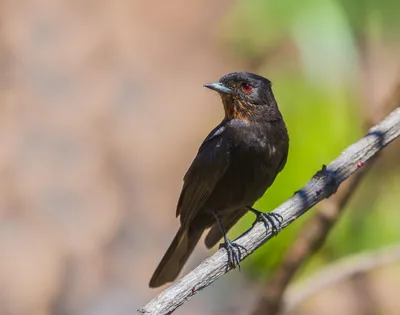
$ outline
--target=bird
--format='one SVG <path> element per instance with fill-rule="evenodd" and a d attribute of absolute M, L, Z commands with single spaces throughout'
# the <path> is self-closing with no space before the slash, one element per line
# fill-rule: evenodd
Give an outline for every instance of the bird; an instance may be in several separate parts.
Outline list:
<path fill-rule="evenodd" d="M 176 279 L 206 229 L 211 228 L 205 238 L 206 248 L 213 248 L 223 237 L 224 243 L 220 245 L 227 250 L 229 264 L 233 267 L 240 266 L 240 248 L 228 238 L 226 234 L 249 210 L 256 215 L 255 223 L 262 220 L 267 227 L 271 225 L 276 234 L 279 229 L 279 219 L 275 213 L 264 213 L 253 208 L 253 204 L 262 197 L 286 164 L 289 148 L 289 138 L 287 128 L 272 91 L 270 80 L 254 73 L 244 72 L 233 72 L 223 76 L 216 82 L 203 84 L 207 88 L 215 91 L 220 95 L 224 110 L 224 118 L 206 137 L 184 177 L 182 190 L 177 204 L 176 215 L 180 217 L 180 227 L 149 282 L 150 288 L 156 288 Z"/>

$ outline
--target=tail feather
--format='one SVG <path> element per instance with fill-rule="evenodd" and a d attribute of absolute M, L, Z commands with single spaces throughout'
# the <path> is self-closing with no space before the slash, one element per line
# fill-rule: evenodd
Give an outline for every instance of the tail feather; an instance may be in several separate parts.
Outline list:
<path fill-rule="evenodd" d="M 205 229 L 190 228 L 188 229 L 182 226 L 181 226 L 168 249 L 158 266 L 150 281 L 149 286 L 153 288 L 158 287 L 164 284 L 175 280 L 179 274 L 199 240 L 204 230 Z"/>

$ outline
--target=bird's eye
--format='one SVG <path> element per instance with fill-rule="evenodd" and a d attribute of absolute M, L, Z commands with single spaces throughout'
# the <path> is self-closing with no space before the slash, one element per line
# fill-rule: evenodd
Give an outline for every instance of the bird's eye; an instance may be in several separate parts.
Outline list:
<path fill-rule="evenodd" d="M 247 93 L 249 93 L 253 88 L 253 86 L 249 84 L 245 83 L 243 83 L 242 86 L 243 91 Z"/>

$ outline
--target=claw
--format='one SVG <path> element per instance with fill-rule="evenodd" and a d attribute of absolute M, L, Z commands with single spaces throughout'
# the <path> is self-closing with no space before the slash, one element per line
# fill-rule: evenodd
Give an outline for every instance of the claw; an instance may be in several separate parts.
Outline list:
<path fill-rule="evenodd" d="M 240 262 L 242 260 L 242 256 L 241 249 L 247 252 L 246 248 L 240 245 L 233 242 L 226 238 L 224 243 L 220 244 L 219 248 L 225 248 L 227 252 L 228 256 L 228 263 L 230 267 L 234 268 L 238 267 L 240 272 L 241 269 Z"/>
<path fill-rule="evenodd" d="M 263 221 L 265 227 L 267 231 L 268 232 L 271 228 L 273 236 L 276 236 L 279 232 L 281 230 L 281 226 L 283 221 L 283 217 L 279 214 L 273 212 L 267 213 L 261 212 L 252 208 L 249 208 L 249 210 L 256 214 L 257 217 L 255 222 L 254 223 L 254 224 L 259 221 Z"/>
<path fill-rule="evenodd" d="M 242 259 L 241 248 L 245 251 L 247 251 L 248 250 L 244 247 L 238 244 L 234 243 L 228 239 L 225 229 L 222 223 L 220 215 L 216 212 L 213 212 L 214 216 L 219 226 L 224 237 L 224 243 L 220 244 L 219 248 L 225 248 L 227 252 L 228 256 L 228 266 L 230 266 L 235 269 L 237 265 L 239 269 L 240 272 L 240 262 Z"/>

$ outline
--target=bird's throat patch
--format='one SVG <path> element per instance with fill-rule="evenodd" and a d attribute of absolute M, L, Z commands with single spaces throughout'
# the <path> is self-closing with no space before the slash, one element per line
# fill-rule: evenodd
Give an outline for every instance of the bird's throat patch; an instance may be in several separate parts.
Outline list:
<path fill-rule="evenodd" d="M 222 99 L 226 116 L 229 119 L 238 119 L 248 123 L 252 112 L 252 108 L 254 105 L 241 99 L 235 98 L 226 97 L 226 98 L 223 97 Z"/>

